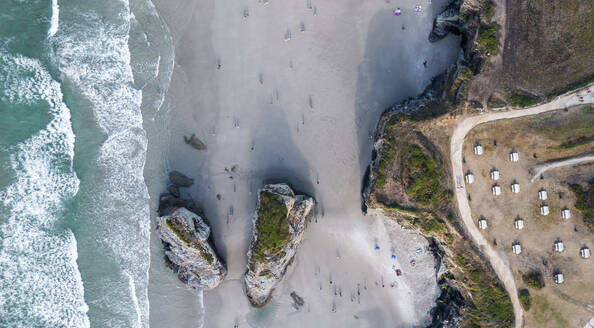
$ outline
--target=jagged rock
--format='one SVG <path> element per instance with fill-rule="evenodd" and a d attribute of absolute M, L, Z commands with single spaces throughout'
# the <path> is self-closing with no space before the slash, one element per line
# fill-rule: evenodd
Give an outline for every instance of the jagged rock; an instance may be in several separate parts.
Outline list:
<path fill-rule="evenodd" d="M 184 135 L 184 139 L 185 143 L 198 150 L 206 150 L 207 148 L 207 146 L 194 135 L 196 134 L 192 134 L 189 138 L 185 136 Z"/>
<path fill-rule="evenodd" d="M 194 184 L 194 180 L 186 176 L 180 172 L 178 171 L 173 171 L 169 173 L 169 178 L 172 184 L 179 187 L 189 187 Z"/>
<path fill-rule="evenodd" d="M 160 194 L 158 213 L 160 216 L 169 215 L 173 211 L 180 207 L 183 207 L 195 213 L 200 213 L 200 212 L 193 200 L 182 199 L 172 194 Z"/>
<path fill-rule="evenodd" d="M 447 6 L 445 10 L 436 17 L 433 24 L 433 28 L 429 36 L 429 41 L 434 42 L 438 41 L 444 38 L 449 33 L 453 33 L 457 35 L 461 34 L 465 20 L 460 17 L 460 9 L 461 1 L 458 0 L 451 3 Z"/>
<path fill-rule="evenodd" d="M 179 187 L 174 185 L 169 185 L 167 189 L 169 193 L 175 197 L 179 198 L 180 196 L 180 192 Z"/>
<path fill-rule="evenodd" d="M 168 264 L 176 273 L 179 279 L 192 288 L 203 290 L 215 288 L 225 278 L 227 271 L 225 265 L 219 258 L 209 240 L 210 234 L 210 227 L 201 217 L 185 208 L 178 208 L 169 215 L 158 217 L 157 222 L 157 231 L 165 247 L 165 258 Z"/>
<path fill-rule="evenodd" d="M 264 186 L 259 192 L 257 209 L 253 219 L 254 233 L 248 252 L 248 270 L 245 277 L 246 294 L 252 305 L 258 307 L 264 306 L 269 300 L 273 290 L 284 275 L 288 266 L 294 258 L 298 247 L 303 239 L 306 223 L 314 215 L 315 199 L 304 195 L 295 195 L 292 189 L 287 184 L 274 184 Z"/>
<path fill-rule="evenodd" d="M 431 313 L 432 323 L 426 328 L 452 328 L 459 327 L 463 319 L 461 315 L 462 309 L 466 307 L 467 305 L 460 291 L 454 286 L 447 282 L 440 283 L 440 295 L 436 301 L 436 305 L 432 308 Z"/>

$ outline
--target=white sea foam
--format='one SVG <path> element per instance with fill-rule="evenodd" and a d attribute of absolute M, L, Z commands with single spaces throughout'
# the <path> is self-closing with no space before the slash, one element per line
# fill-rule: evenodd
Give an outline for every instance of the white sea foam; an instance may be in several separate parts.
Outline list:
<path fill-rule="evenodd" d="M 0 200 L 8 216 L 0 227 L 0 326 L 5 327 L 57 326 L 88 327 L 87 306 L 84 301 L 81 277 L 76 264 L 77 257 L 76 240 L 71 231 L 58 229 L 55 225 L 63 209 L 63 202 L 77 194 L 79 181 L 72 169 L 74 138 L 70 122 L 70 111 L 63 102 L 59 83 L 55 82 L 39 61 L 19 56 L 13 56 L 0 51 L 0 68 L 4 70 L 0 76 L 0 97 L 5 101 L 27 105 L 44 101 L 48 103 L 52 120 L 44 129 L 11 149 L 10 167 L 14 173 L 14 181 L 5 189 L 0 191 Z"/>
<path fill-rule="evenodd" d="M 106 292 L 124 284 L 129 286 L 129 293 L 118 288 L 120 300 L 96 299 L 97 306 L 127 315 L 126 324 L 133 322 L 132 326 L 148 327 L 148 272 L 150 260 L 149 242 L 150 234 L 150 219 L 148 201 L 148 194 L 143 175 L 147 144 L 147 140 L 142 124 L 142 114 L 140 108 L 143 93 L 134 87 L 128 44 L 131 14 L 127 1 L 109 1 L 109 7 L 121 6 L 118 15 L 107 20 L 99 14 L 85 8 L 75 8 L 73 16 L 61 22 L 61 33 L 56 39 L 59 68 L 65 77 L 74 84 L 91 104 L 95 121 L 107 137 L 101 145 L 96 159 L 97 171 L 101 173 L 101 178 L 94 181 L 93 192 L 89 192 L 91 201 L 83 205 L 89 221 L 94 226 L 96 241 L 114 257 L 105 260 L 114 261 L 121 271 L 119 277 L 103 282 Z M 104 325 L 117 326 L 125 324 L 114 319 Z"/>
<path fill-rule="evenodd" d="M 49 27 L 48 34 L 49 36 L 53 36 L 57 33 L 59 26 L 59 9 L 58 0 L 52 0 L 52 12 L 50 24 L 50 29 Z"/>

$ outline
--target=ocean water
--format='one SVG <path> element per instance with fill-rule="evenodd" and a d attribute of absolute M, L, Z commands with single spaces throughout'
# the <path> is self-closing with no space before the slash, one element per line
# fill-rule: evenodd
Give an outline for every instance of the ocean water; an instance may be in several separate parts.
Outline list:
<path fill-rule="evenodd" d="M 170 39 L 166 28 L 149 0 L 28 0 L 8 0 L 0 2 L 0 327 L 147 327 L 149 322 L 148 277 L 150 261 L 150 226 L 149 197 L 143 174 L 147 148 L 146 125 L 154 124 L 169 82 L 173 56 Z"/>

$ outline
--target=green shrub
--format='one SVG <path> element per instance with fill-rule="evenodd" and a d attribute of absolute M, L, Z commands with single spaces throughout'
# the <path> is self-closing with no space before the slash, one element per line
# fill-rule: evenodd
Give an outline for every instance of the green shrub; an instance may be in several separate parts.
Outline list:
<path fill-rule="evenodd" d="M 510 97 L 512 104 L 523 107 L 528 107 L 534 105 L 538 102 L 538 99 L 532 97 L 524 94 L 514 93 L 510 96 Z"/>
<path fill-rule="evenodd" d="M 588 183 L 588 187 L 585 191 L 581 186 L 576 184 L 570 185 L 570 187 L 576 197 L 576 201 L 575 206 L 581 213 L 583 217 L 585 223 L 592 229 L 594 229 L 594 179 Z"/>
<path fill-rule="evenodd" d="M 435 159 L 425 154 L 422 148 L 414 144 L 403 143 L 399 145 L 399 152 L 400 168 L 406 187 L 407 194 L 414 200 L 425 206 L 434 206 L 444 195 L 447 196 L 447 192 L 444 192 L 441 182 L 443 167 L 439 165 Z"/>
<path fill-rule="evenodd" d="M 489 27 L 480 32 L 478 39 L 478 43 L 488 51 L 492 55 L 498 54 L 498 45 L 496 33 L 496 27 Z"/>
<path fill-rule="evenodd" d="M 519 298 L 525 311 L 529 311 L 529 310 L 531 306 L 531 297 L 528 289 L 522 288 L 524 289 L 520 289 L 518 293 Z"/>
<path fill-rule="evenodd" d="M 446 223 L 442 221 L 434 218 L 432 219 L 424 219 L 421 225 L 422 229 L 427 233 L 435 233 L 443 231 L 446 229 Z"/>
<path fill-rule="evenodd" d="M 471 310 L 467 321 L 464 326 L 467 327 L 510 327 L 514 320 L 514 316 L 513 307 L 507 293 L 498 283 L 489 272 L 484 269 L 483 265 L 465 257 L 464 255 L 458 254 L 456 258 L 457 263 L 465 272 L 469 278 L 468 284 L 474 306 Z"/>
<path fill-rule="evenodd" d="M 537 270 L 534 270 L 527 273 L 522 274 L 522 279 L 525 284 L 533 288 L 538 289 L 542 289 L 545 285 L 543 277 L 541 272 Z"/>
<path fill-rule="evenodd" d="M 255 229 L 257 238 L 256 243 L 253 249 L 253 254 L 256 260 L 261 260 L 270 255 L 274 255 L 280 252 L 283 246 L 287 244 L 291 237 L 289 227 L 287 220 L 287 208 L 283 202 L 278 198 L 279 196 L 267 191 L 260 192 L 260 205 Z"/>
<path fill-rule="evenodd" d="M 487 22 L 490 21 L 494 13 L 495 9 L 495 5 L 492 1 L 488 0 L 482 2 L 482 14 L 485 19 Z"/>
<path fill-rule="evenodd" d="M 375 187 L 381 188 L 385 185 L 386 181 L 386 177 L 388 166 L 392 163 L 393 157 L 395 153 L 395 142 L 391 139 L 385 139 L 382 147 L 381 152 L 379 163 L 377 171 L 377 176 L 375 184 Z"/>
<path fill-rule="evenodd" d="M 560 143 L 562 144 L 546 147 L 551 150 L 572 149 L 582 146 L 587 145 L 594 143 L 594 136 L 586 137 L 587 136 L 582 136 L 577 138 Z"/>

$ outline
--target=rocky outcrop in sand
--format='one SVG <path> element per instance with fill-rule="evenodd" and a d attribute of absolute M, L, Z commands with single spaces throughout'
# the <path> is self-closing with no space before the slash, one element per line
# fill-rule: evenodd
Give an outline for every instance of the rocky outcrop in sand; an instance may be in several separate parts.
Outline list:
<path fill-rule="evenodd" d="M 429 36 L 429 41 L 434 42 L 438 41 L 444 38 L 449 32 L 453 33 L 457 35 L 461 34 L 465 20 L 460 17 L 460 8 L 462 1 L 458 0 L 454 1 L 447 6 L 445 10 L 436 17 L 434 21 L 433 28 Z"/>
<path fill-rule="evenodd" d="M 269 300 L 273 290 L 284 275 L 288 266 L 294 258 L 298 247 L 303 240 L 306 224 L 314 214 L 315 199 L 304 195 L 295 195 L 292 189 L 287 184 L 274 184 L 264 186 L 259 192 L 257 209 L 253 220 L 254 232 L 248 253 L 248 270 L 245 277 L 246 294 L 252 305 L 258 307 L 264 306 Z"/>
<path fill-rule="evenodd" d="M 210 236 L 210 228 L 203 218 L 185 208 L 181 207 L 174 210 L 168 215 L 158 217 L 157 230 L 165 249 L 165 258 L 168 264 L 177 274 L 178 278 L 189 286 L 196 289 L 212 289 L 222 282 L 227 272 L 225 265 L 219 258 L 209 240 Z"/>
<path fill-rule="evenodd" d="M 194 180 L 190 178 L 178 171 L 171 171 L 169 174 L 169 178 L 172 184 L 179 187 L 189 187 L 193 185 L 194 181 Z"/>

